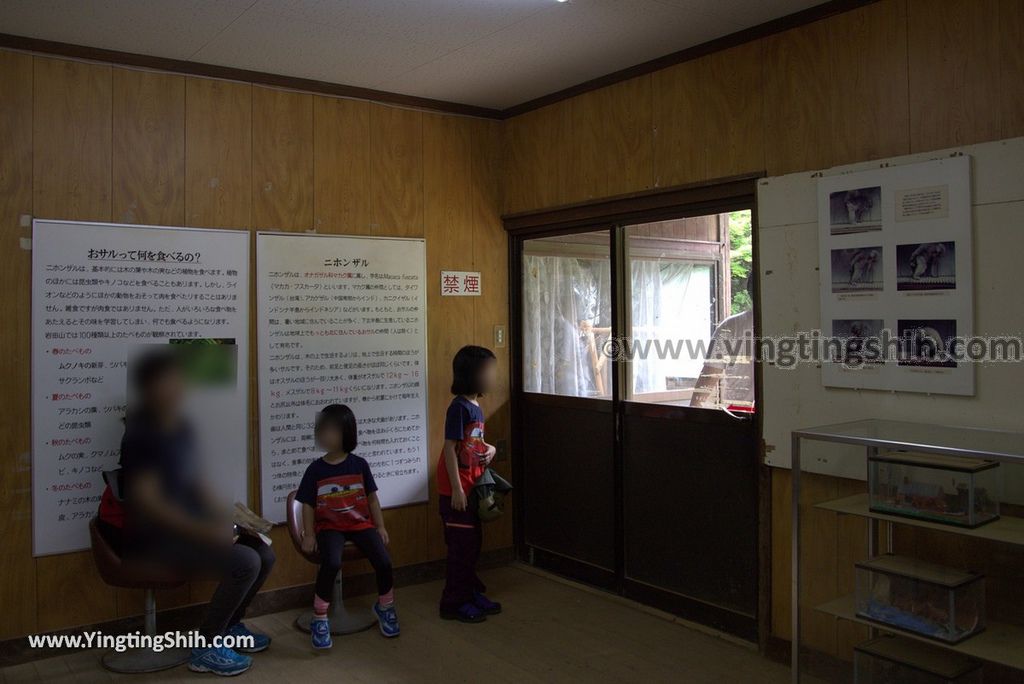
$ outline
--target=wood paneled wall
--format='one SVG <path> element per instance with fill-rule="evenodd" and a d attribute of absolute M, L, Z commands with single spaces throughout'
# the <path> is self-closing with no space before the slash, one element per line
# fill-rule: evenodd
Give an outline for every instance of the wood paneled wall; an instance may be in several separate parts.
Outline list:
<path fill-rule="evenodd" d="M 504 123 L 505 160 L 504 211 L 512 213 L 761 171 L 774 175 L 1009 137 L 1024 134 L 1024 3 L 1019 0 L 880 0 L 870 5 L 568 99 L 512 118 Z"/>
<path fill-rule="evenodd" d="M 1020 0 L 881 0 L 867 6 L 523 114 L 505 122 L 504 211 L 512 213 L 748 173 L 781 174 L 1024 135 L 1024 2 Z M 811 503 L 863 490 L 863 483 L 809 475 L 804 485 L 804 558 L 808 604 L 852 590 L 851 560 L 866 553 L 864 522 L 812 509 Z M 789 639 L 790 472 L 772 470 L 772 633 Z M 850 643 L 859 636 L 855 627 L 809 611 L 804 616 L 809 646 L 848 657 Z"/>
<path fill-rule="evenodd" d="M 141 612 L 141 594 L 108 588 L 97 575 L 89 552 L 32 559 L 29 449 L 30 253 L 19 245 L 32 231 L 20 223 L 20 216 L 258 230 L 317 231 L 321 233 L 426 237 L 428 258 L 429 418 L 431 464 L 440 450 L 443 416 L 449 397 L 451 357 L 459 346 L 470 343 L 492 346 L 494 324 L 507 324 L 507 244 L 500 218 L 501 123 L 417 111 L 230 82 L 0 51 L 0 234 L 6 247 L 0 253 L 0 347 L 0 415 L 5 416 L 0 438 L 0 529 L 5 551 L 0 556 L 0 639 L 108 620 Z M 385 511 L 396 566 L 441 559 L 445 551 L 435 502 Z M 275 588 L 312 582 L 315 568 L 294 553 L 284 527 L 273 532 L 278 563 L 266 587 Z M 484 295 L 478 298 L 442 298 L 430 284 L 441 269 L 484 271 Z M 491 441 L 508 439 L 508 387 L 506 382 L 484 401 Z M 162 608 L 201 601 L 211 593 L 210 583 L 197 583 L 158 597 Z M 511 546 L 511 515 L 487 528 L 487 548 Z M 252 362 L 252 491 L 256 493 L 257 447 L 255 366 Z M 508 367 L 507 350 L 497 349 L 504 378 Z M 364 562 L 348 571 L 370 571 Z"/>

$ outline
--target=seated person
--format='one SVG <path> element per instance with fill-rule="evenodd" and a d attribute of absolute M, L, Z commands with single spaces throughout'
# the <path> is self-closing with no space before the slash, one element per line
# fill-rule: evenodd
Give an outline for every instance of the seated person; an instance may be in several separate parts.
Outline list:
<path fill-rule="evenodd" d="M 121 483 L 124 505 L 124 520 L 120 540 L 111 540 L 123 553 L 164 565 L 170 570 L 190 578 L 219 580 L 199 633 L 208 640 L 205 648 L 193 650 L 189 665 L 193 671 L 233 676 L 250 668 L 252 658 L 228 648 L 213 648 L 213 637 L 226 635 L 251 637 L 253 645 L 247 652 L 262 651 L 268 647 L 270 638 L 250 631 L 241 621 L 248 606 L 270 572 L 276 557 L 270 547 L 258 538 L 244 533 L 234 539 L 231 516 L 200 476 L 195 435 L 183 413 L 185 382 L 178 357 L 166 351 L 145 356 L 133 368 L 132 378 L 139 405 L 128 412 L 121 448 Z M 108 536 L 117 529 L 105 524 L 101 529 Z"/>

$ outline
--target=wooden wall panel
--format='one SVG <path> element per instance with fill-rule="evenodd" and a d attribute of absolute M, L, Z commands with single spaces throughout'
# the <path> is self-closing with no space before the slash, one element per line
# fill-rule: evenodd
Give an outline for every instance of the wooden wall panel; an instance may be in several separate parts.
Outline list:
<path fill-rule="evenodd" d="M 472 270 L 474 242 L 477 236 L 473 225 L 472 194 L 470 187 L 472 176 L 472 136 L 468 120 L 427 114 L 424 118 L 424 144 L 425 218 L 428 284 L 427 301 L 428 318 L 438 322 L 428 327 L 428 423 L 430 470 L 430 499 L 425 530 L 430 556 L 444 557 L 443 535 L 437 512 L 436 482 L 433 476 L 442 445 L 445 414 L 452 397 L 450 393 L 452 359 L 459 348 L 474 341 L 474 297 L 441 297 L 438 279 L 441 270 Z M 485 275 L 484 288 L 489 280 Z"/>
<path fill-rule="evenodd" d="M 35 589 L 35 566 L 31 549 L 30 404 L 29 400 L 30 316 L 29 312 L 31 251 L 20 249 L 20 239 L 30 237 L 31 230 L 20 226 L 20 216 L 32 214 L 33 80 L 33 57 L 22 53 L 0 52 L 0 126 L 0 237 L 5 248 L 0 253 L 0 315 L 4 322 L 2 337 L 4 353 L 0 355 L 0 412 L 5 418 L 0 434 L 0 510 L 5 511 L 0 521 L 0 534 L 4 540 L 4 553 L 0 555 L 0 607 L 0 639 L 10 638 L 36 630 Z"/>
<path fill-rule="evenodd" d="M 475 322 L 474 343 L 492 349 L 497 357 L 499 382 L 497 387 L 480 402 L 485 412 L 487 441 L 499 447 L 499 459 L 492 464 L 498 472 L 511 481 L 511 456 L 508 449 L 510 434 L 510 356 L 509 352 L 508 237 L 499 218 L 501 202 L 501 169 L 500 162 L 501 138 L 499 124 L 485 121 L 472 121 L 472 159 L 471 198 L 473 237 L 473 269 L 485 275 L 482 296 L 473 299 Z M 484 527 L 484 549 L 508 548 L 513 543 L 512 524 L 514 517 L 515 496 L 513 495 L 502 518 Z M 505 325 L 506 342 L 504 347 L 495 346 L 494 325 Z"/>
<path fill-rule="evenodd" d="M 999 0 L 908 0 L 910 113 L 911 147 L 913 153 L 996 139 L 1001 130 L 999 40 Z"/>
<path fill-rule="evenodd" d="M 185 203 L 185 77 L 163 73 L 115 68 L 113 72 L 112 134 L 113 138 L 112 181 L 114 220 L 125 223 L 184 226 Z"/>
<path fill-rule="evenodd" d="M 561 200 L 570 203 L 624 194 L 650 188 L 654 185 L 651 79 L 648 75 L 586 93 L 569 101 L 567 129 L 568 142 L 561 181 Z"/>
<path fill-rule="evenodd" d="M 609 103 L 607 115 L 602 116 L 607 136 L 603 144 L 609 149 L 605 161 L 608 177 L 607 193 L 611 196 L 648 190 L 654 187 L 653 138 L 653 111 L 652 76 L 644 75 L 607 88 Z"/>
<path fill-rule="evenodd" d="M 764 69 L 766 169 L 769 175 L 779 175 L 799 170 L 823 168 L 832 165 L 832 148 L 830 78 L 831 48 L 827 27 L 824 23 L 818 22 L 769 37 L 766 44 Z"/>
<path fill-rule="evenodd" d="M 792 539 L 791 520 L 791 483 L 790 472 L 773 470 L 771 476 L 771 566 L 770 631 L 773 636 L 785 640 L 791 639 L 791 624 L 792 616 L 790 600 L 791 566 L 791 543 Z"/>
<path fill-rule="evenodd" d="M 314 226 L 320 233 L 371 234 L 371 208 L 370 103 L 360 101 L 318 96 L 314 98 L 314 147 L 313 154 L 315 191 Z"/>
<path fill-rule="evenodd" d="M 109 221 L 111 217 L 112 127 L 112 68 L 107 66 L 36 57 L 33 86 L 33 214 L 37 217 L 90 221 Z M 116 616 L 115 592 L 102 582 L 88 552 L 36 558 L 36 590 L 37 628 L 43 630 L 62 626 L 93 623 Z"/>
<path fill-rule="evenodd" d="M 1000 30 L 999 39 L 1001 57 L 1000 86 L 1000 95 L 1002 99 L 1002 125 L 999 137 L 1006 138 L 1024 136 L 1024 3 L 1020 0 L 1002 0 L 1000 4 L 999 23 Z"/>
<path fill-rule="evenodd" d="M 606 110 L 611 104 L 611 98 L 607 96 L 607 91 L 603 89 L 585 93 L 569 101 L 567 114 L 568 150 L 563 160 L 564 172 L 559 177 L 562 201 L 568 203 L 591 200 L 610 195 L 608 169 L 611 165 L 610 150 L 603 143 L 606 130 L 605 124 L 612 114 Z"/>
<path fill-rule="evenodd" d="M 117 616 L 115 590 L 104 583 L 99 577 L 91 551 L 81 552 L 37 558 L 37 591 L 34 598 L 37 615 L 37 629 L 42 632 L 75 626 L 86 625 L 113 619 Z"/>
<path fill-rule="evenodd" d="M 504 124 L 504 154 L 506 163 L 503 184 L 504 210 L 507 214 L 565 203 L 561 190 L 564 160 L 566 147 L 569 104 L 564 102 L 539 109 L 514 118 Z"/>
<path fill-rule="evenodd" d="M 761 171 L 765 169 L 764 146 L 762 70 L 765 49 L 763 42 L 753 42 L 725 51 L 712 54 L 702 60 L 701 71 L 700 106 L 705 123 L 701 130 L 706 168 L 703 178 L 720 178 Z"/>
<path fill-rule="evenodd" d="M 269 88 L 254 87 L 252 91 L 252 163 L 253 195 L 252 224 L 255 229 L 293 231 L 310 230 L 313 226 L 314 202 L 314 124 L 312 95 Z"/>
<path fill-rule="evenodd" d="M 703 181 L 707 176 L 706 152 L 705 112 L 701 90 L 703 60 L 685 62 L 652 74 L 654 122 L 654 146 L 655 186 L 662 187 L 688 184 Z"/>
<path fill-rule="evenodd" d="M 884 0 L 838 16 L 828 23 L 829 39 L 832 46 L 831 81 L 833 164 L 843 164 L 910 153 L 910 115 L 907 82 L 906 0 Z"/>
<path fill-rule="evenodd" d="M 188 77 L 186 83 L 186 225 L 213 228 L 240 228 L 250 226 L 252 187 L 252 90 L 251 85 L 225 81 Z"/>
<path fill-rule="evenodd" d="M 111 66 L 36 57 L 34 73 L 34 119 L 33 148 L 34 178 L 34 213 L 36 217 L 90 221 L 109 221 L 111 216 Z"/>
<path fill-rule="evenodd" d="M 370 114 L 371 168 L 371 211 L 375 234 L 395 236 L 424 236 L 423 112 L 380 105 L 373 105 Z"/>

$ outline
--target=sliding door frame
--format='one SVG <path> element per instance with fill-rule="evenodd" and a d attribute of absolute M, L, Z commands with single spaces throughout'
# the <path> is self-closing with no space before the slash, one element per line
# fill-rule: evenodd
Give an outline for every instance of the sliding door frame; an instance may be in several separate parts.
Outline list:
<path fill-rule="evenodd" d="M 610 263 L 612 283 L 620 283 L 628 271 L 624 226 L 722 213 L 739 209 L 751 209 L 753 250 L 755 257 L 752 281 L 755 332 L 761 330 L 760 280 L 756 259 L 759 252 L 757 224 L 756 185 L 763 173 L 729 178 L 714 182 L 673 187 L 609 199 L 503 216 L 504 226 L 509 236 L 509 284 L 510 326 L 508 339 L 511 355 L 511 426 L 510 445 L 513 471 L 519 499 L 530 495 L 523 487 L 525 463 L 522 457 L 522 375 L 522 260 L 525 240 L 606 230 L 610 233 Z M 661 407 L 625 401 L 622 391 L 628 381 L 628 365 L 612 358 L 612 390 L 611 407 L 615 437 L 613 467 L 615 486 L 615 563 L 613 579 L 601 571 L 590 571 L 584 564 L 546 554 L 543 563 L 580 580 L 620 594 L 634 594 L 625 573 L 624 461 L 621 419 L 625 410 L 660 413 L 662 409 L 678 414 L 680 407 Z M 763 649 L 767 641 L 770 611 L 771 489 L 767 468 L 763 465 L 762 386 L 761 363 L 755 364 L 755 412 L 752 418 L 758 447 L 758 575 L 757 640 Z M 515 506 L 514 539 L 517 558 L 530 563 L 537 557 L 525 540 L 525 506 Z M 624 314 L 628 308 L 626 287 L 614 286 L 611 307 L 613 337 L 623 335 Z M 696 418 L 705 421 L 729 420 L 733 418 L 709 414 Z M 578 401 L 607 402 L 603 400 L 574 398 Z M 710 409 L 688 409 L 708 414 Z"/>

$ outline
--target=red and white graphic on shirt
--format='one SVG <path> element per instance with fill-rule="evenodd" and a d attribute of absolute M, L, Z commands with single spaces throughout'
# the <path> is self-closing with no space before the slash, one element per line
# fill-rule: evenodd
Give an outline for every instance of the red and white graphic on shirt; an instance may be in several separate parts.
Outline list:
<path fill-rule="evenodd" d="M 353 531 L 374 527 L 370 513 L 362 476 L 358 474 L 350 474 L 321 479 L 317 483 L 317 490 L 315 516 L 315 526 L 317 531 L 326 530 Z"/>
<path fill-rule="evenodd" d="M 484 440 L 484 423 L 480 422 L 466 423 L 464 431 L 464 437 L 459 446 L 458 456 L 461 468 L 480 468 L 487 454 L 487 446 Z"/>

